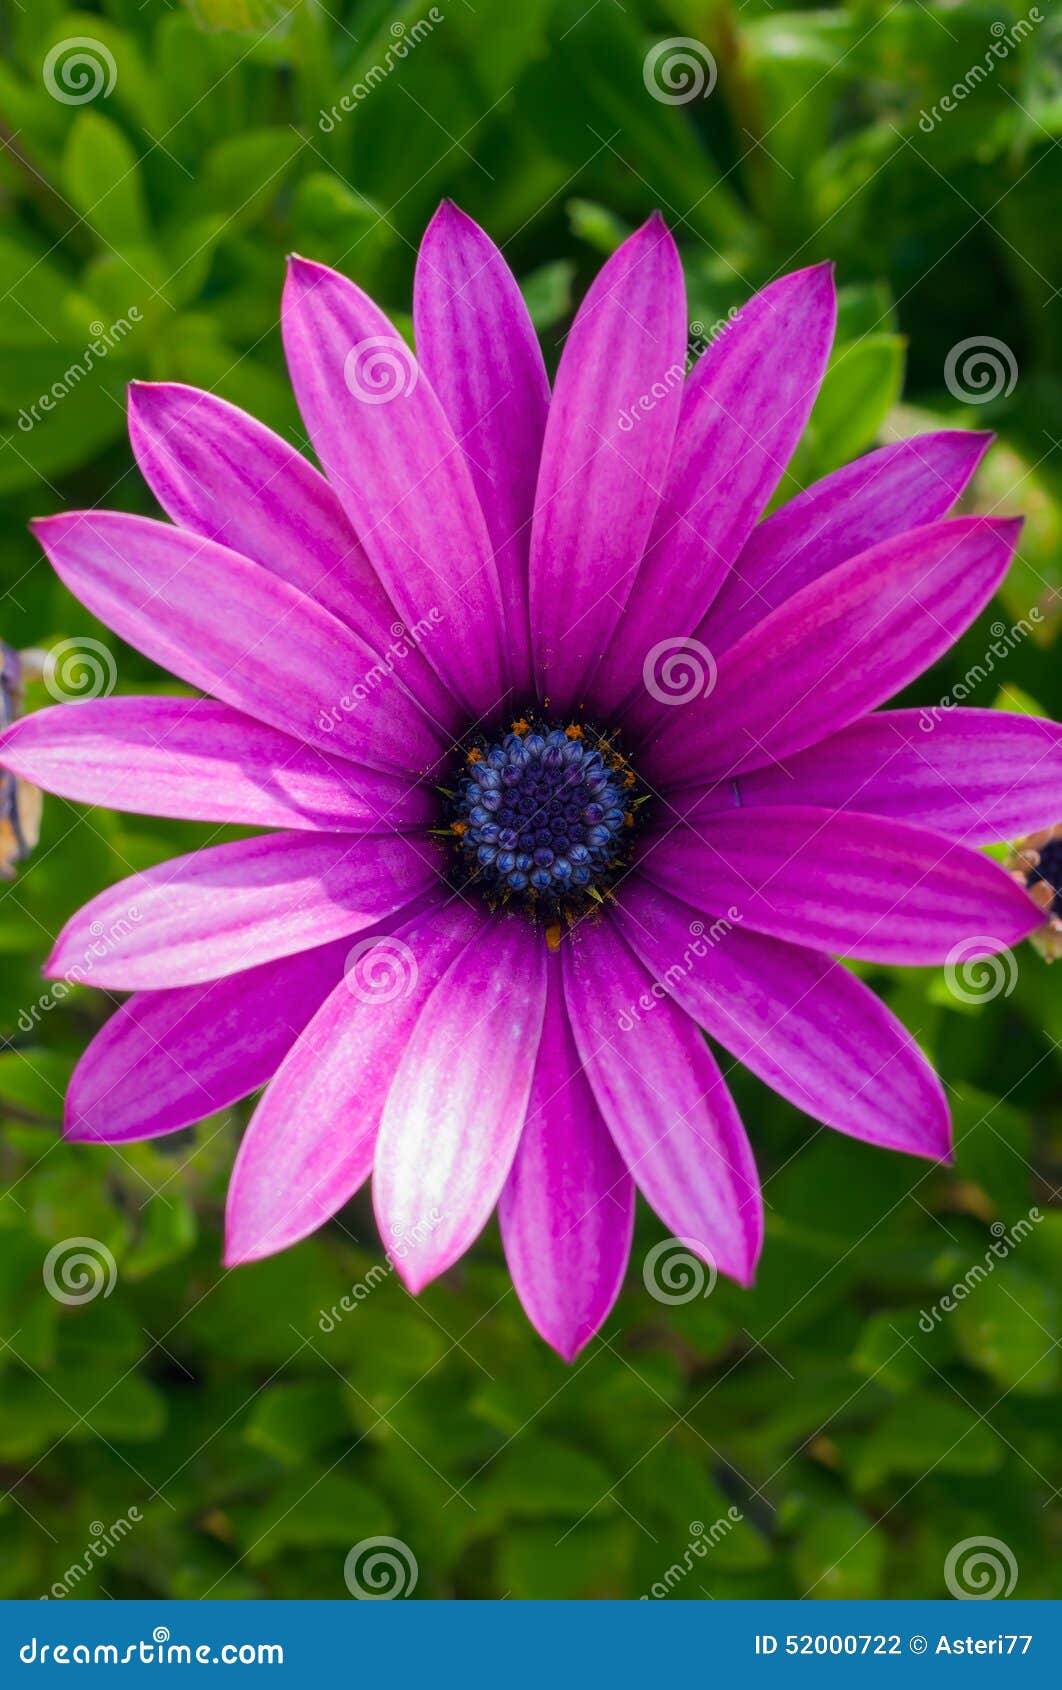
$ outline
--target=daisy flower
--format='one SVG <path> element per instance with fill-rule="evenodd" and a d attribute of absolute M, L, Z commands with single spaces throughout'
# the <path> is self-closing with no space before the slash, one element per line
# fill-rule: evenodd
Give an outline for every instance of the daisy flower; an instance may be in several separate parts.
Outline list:
<path fill-rule="evenodd" d="M 202 697 L 107 697 L 44 710 L 6 730 L 1 759 L 11 773 L 77 802 L 268 830 L 176 858 L 113 886 L 75 915 L 59 937 L 48 973 L 131 994 L 84 1053 L 68 1091 L 67 1137 L 113 1144 L 176 1130 L 266 1085 L 235 1160 L 227 1211 L 226 1263 L 241 1264 L 290 1246 L 335 1215 L 369 1177 L 382 1240 L 414 1292 L 466 1252 L 496 1207 L 513 1284 L 535 1328 L 570 1359 L 607 1317 L 628 1263 L 636 1189 L 675 1236 L 741 1284 L 751 1283 L 763 1233 L 754 1154 L 705 1033 L 784 1097 L 828 1127 L 890 1149 L 946 1160 L 950 1129 L 944 1090 L 907 1030 L 839 959 L 940 966 L 960 944 L 966 959 L 1015 944 L 1043 922 L 1040 902 L 976 846 L 1052 827 L 1062 812 L 1062 732 L 1051 723 L 984 710 L 880 710 L 951 646 L 999 587 L 1020 531 L 1017 521 L 948 516 L 988 443 L 978 433 L 938 432 L 875 450 L 764 516 L 807 420 L 831 351 L 836 299 L 829 265 L 781 277 L 751 299 L 687 373 L 687 320 L 679 254 L 655 216 L 607 260 L 573 319 L 552 390 L 517 282 L 485 232 L 447 203 L 426 230 L 413 299 L 417 361 L 382 312 L 347 278 L 295 257 L 281 307 L 290 378 L 322 474 L 292 446 L 214 395 L 170 384 L 133 386 L 129 418 L 135 458 L 169 522 L 97 510 L 52 516 L 34 528 L 58 576 L 97 617 Z"/>

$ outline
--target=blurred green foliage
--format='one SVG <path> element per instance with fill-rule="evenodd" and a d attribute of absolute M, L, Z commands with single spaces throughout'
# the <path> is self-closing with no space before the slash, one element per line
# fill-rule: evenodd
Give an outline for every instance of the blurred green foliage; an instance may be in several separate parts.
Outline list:
<path fill-rule="evenodd" d="M 818 1129 L 727 1062 L 765 1177 L 769 1229 L 759 1285 L 667 1307 L 649 1297 L 638 1268 L 660 1227 L 641 1213 L 628 1287 L 604 1333 L 569 1370 L 539 1343 L 518 1311 L 493 1229 L 465 1264 L 414 1303 L 387 1273 L 364 1199 L 321 1235 L 279 1259 L 224 1275 L 218 1265 L 220 1208 L 244 1110 L 164 1141 L 109 1151 L 60 1144 L 61 1095 L 73 1061 L 110 1006 L 83 988 L 41 1010 L 40 961 L 70 910 L 120 875 L 196 845 L 210 830 L 48 804 L 39 851 L 2 899 L 0 1108 L 0 1593 L 41 1595 L 131 1508 L 143 1518 L 76 1583 L 76 1595 L 345 1596 L 343 1556 L 358 1539 L 392 1533 L 416 1554 L 420 1596 L 637 1596 L 666 1578 L 670 1597 L 941 1595 L 950 1546 L 989 1533 L 1013 1551 L 1019 1596 L 1059 1595 L 1059 1337 L 1062 1000 L 1047 968 L 1023 950 L 1012 991 L 980 1006 L 962 1003 L 931 972 L 866 971 L 945 1075 L 956 1108 L 957 1166 L 935 1171 Z M 92 622 L 54 580 L 24 530 L 29 515 L 89 503 L 151 511 L 124 438 L 123 389 L 132 376 L 211 386 L 305 444 L 283 371 L 277 321 L 283 254 L 293 248 L 343 268 L 407 321 L 414 245 L 437 201 L 451 194 L 506 246 L 554 361 L 574 297 L 624 230 L 659 204 L 684 248 L 694 339 L 775 273 L 828 257 L 837 260 L 843 312 L 834 367 L 785 491 L 883 439 L 933 425 L 993 426 L 1001 437 L 974 490 L 975 507 L 1028 513 L 1022 556 L 995 606 L 910 701 L 935 702 L 984 655 L 997 619 L 1044 615 L 969 701 L 1062 713 L 1058 660 L 1062 307 L 1057 226 L 1062 193 L 1062 19 L 1009 0 L 851 0 L 838 6 L 737 0 L 487 0 L 430 7 L 373 0 L 109 0 L 74 11 L 58 0 L 4 5 L 5 62 L 0 71 L 0 285 L 3 637 L 20 647 L 88 633 L 114 650 L 122 691 L 173 686 Z M 41 1281 L 45 1253 L 60 1240 L 89 1236 L 114 1253 L 114 1289 L 78 1306 L 55 1301 Z M 719 73 L 709 96 L 672 104 L 651 96 L 643 71 L 653 44 L 680 35 L 705 45 Z M 955 397 L 944 378 L 951 348 L 989 335 L 1009 352 L 1014 376 L 980 404 Z M 1043 1218 L 954 1314 L 919 1320 L 1033 1204 Z M 78 37 L 94 44 L 100 87 L 48 88 Z M 1033 13 L 1044 20 L 971 82 L 1002 32 Z M 687 1546 L 733 1506 L 742 1517 L 700 1556 Z M 331 1331 L 324 1313 L 362 1287 Z M 369 95 L 328 117 L 356 84 Z"/>

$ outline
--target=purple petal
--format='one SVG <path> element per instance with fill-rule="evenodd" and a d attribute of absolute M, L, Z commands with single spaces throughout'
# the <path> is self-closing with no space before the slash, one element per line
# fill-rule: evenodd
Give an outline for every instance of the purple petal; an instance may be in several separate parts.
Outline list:
<path fill-rule="evenodd" d="M 427 228 L 418 255 L 414 292 L 414 322 L 420 366 L 442 403 L 453 432 L 463 450 L 496 556 L 514 684 L 521 695 L 530 697 L 532 686 L 528 608 L 528 562 L 531 516 L 549 400 L 549 384 L 539 344 L 520 290 L 501 253 L 481 228 L 449 201 L 444 201 Z"/>
<path fill-rule="evenodd" d="M 236 1102 L 267 1082 L 290 1047 L 340 978 L 350 942 L 345 939 L 205 984 L 133 994 L 115 1013 L 88 1046 L 74 1071 L 66 1099 L 65 1136 L 72 1140 L 116 1143 L 148 1138 L 180 1129 Z"/>
<path fill-rule="evenodd" d="M 811 745 L 869 711 L 911 682 L 955 642 L 990 598 L 1005 573 L 1020 530 L 1020 522 L 959 518 L 917 529 L 865 552 L 806 586 L 746 634 L 720 659 L 715 689 L 669 711 L 651 758 L 654 784 L 692 784 L 757 768 Z"/>
<path fill-rule="evenodd" d="M 0 764 L 43 789 L 79 803 L 174 818 L 258 826 L 358 832 L 391 831 L 429 821 L 433 808 L 425 787 L 331 757 L 223 704 L 204 698 L 116 697 L 94 699 L 48 708 L 18 720 L 0 737 Z"/>
<path fill-rule="evenodd" d="M 221 544 L 263 565 L 353 628 L 373 651 L 384 657 L 394 648 L 401 658 L 403 679 L 437 719 L 448 722 L 454 712 L 451 698 L 406 632 L 328 482 L 298 451 L 251 416 L 213 395 L 178 383 L 132 383 L 129 396 L 130 439 L 141 471 L 163 509 L 183 529 Z"/>
<path fill-rule="evenodd" d="M 545 434 L 531 539 L 530 588 L 532 633 L 541 693 L 562 713 L 577 700 L 621 614 L 654 519 L 664 483 L 682 397 L 686 349 L 685 296 L 681 265 L 673 239 L 656 215 L 614 252 L 597 276 L 575 317 L 561 360 Z"/>
<path fill-rule="evenodd" d="M 613 1138 L 639 1189 L 671 1232 L 723 1272 L 744 1284 L 751 1284 L 762 1241 L 762 1203 L 754 1161 L 740 1118 L 705 1040 L 692 1021 L 665 996 L 653 992 L 654 981 L 608 920 L 589 930 L 584 926 L 564 949 L 566 995 L 573 1033 L 590 1085 Z"/>
<path fill-rule="evenodd" d="M 399 928 L 351 965 L 290 1050 L 250 1122 L 234 1166 L 227 1200 L 225 1262 L 228 1267 L 268 1256 L 307 1236 L 332 1217 L 363 1183 L 371 1169 L 380 1117 L 396 1068 L 426 1001 L 446 970 L 475 934 L 478 918 L 459 903 Z"/>
<path fill-rule="evenodd" d="M 373 925 L 438 882 L 441 860 L 428 844 L 394 835 L 369 836 L 280 833 L 224 844 L 171 859 L 114 885 L 89 902 L 66 924 L 46 965 L 47 974 L 107 989 L 127 990 L 188 985 L 249 968 Z"/>
<path fill-rule="evenodd" d="M 524 1130 L 498 1207 L 501 1232 L 514 1287 L 534 1328 L 569 1362 L 603 1324 L 621 1287 L 629 1255 L 634 1213 L 634 1184 L 604 1124 L 582 1070 L 567 1017 L 559 956 L 550 957 L 550 975 L 543 1030 Z"/>
<path fill-rule="evenodd" d="M 677 798 L 674 807 L 702 827 L 711 812 L 732 807 L 800 803 L 827 809 L 849 809 L 909 821 L 972 846 L 1016 838 L 1054 824 L 1062 814 L 1062 726 L 1049 721 L 992 710 L 927 707 L 922 710 L 879 711 L 806 750 L 722 785 L 685 807 Z"/>
<path fill-rule="evenodd" d="M 521 917 L 494 917 L 450 967 L 427 1002 L 401 1060 L 384 1109 L 374 1161 L 373 1198 L 381 1236 L 392 1249 L 402 1248 L 394 1266 L 405 1284 L 414 1293 L 458 1259 L 482 1230 L 504 1186 L 524 1123 L 542 1027 L 546 993 L 546 948 L 540 935 Z"/>
<path fill-rule="evenodd" d="M 936 1159 L 949 1158 L 950 1120 L 943 1086 L 907 1031 L 870 989 L 842 966 L 819 953 L 743 930 L 724 919 L 708 929 L 692 908 L 633 878 L 624 889 L 616 919 L 622 932 L 652 974 L 702 1027 L 761 1079 L 813 1118 L 864 1141 Z"/>
<path fill-rule="evenodd" d="M 477 713 L 496 708 L 507 688 L 501 597 L 491 544 L 468 469 L 438 399 L 393 325 L 355 284 L 324 266 L 292 258 L 282 306 L 282 328 L 292 382 L 308 432 L 332 486 L 398 612 L 411 631 L 423 630 L 423 652 L 455 697 Z"/>
<path fill-rule="evenodd" d="M 703 630 L 703 639 L 718 656 L 791 595 L 848 559 L 914 528 L 936 522 L 948 513 L 972 477 L 993 437 L 987 433 L 943 431 L 885 446 L 823 478 L 767 518 L 755 529 L 711 608 Z"/>
<path fill-rule="evenodd" d="M 295 588 L 239 554 L 152 519 L 107 512 L 80 512 L 43 519 L 31 525 L 62 581 L 98 618 L 140 651 L 187 682 L 271 725 L 369 766 L 404 774 L 430 767 L 438 757 L 441 737 L 405 689 L 399 674 L 381 675 L 378 660 L 359 637 Z"/>
<path fill-rule="evenodd" d="M 802 433 L 826 370 L 836 322 L 836 299 L 831 265 L 825 264 L 780 278 L 752 298 L 702 356 L 687 383 L 664 494 L 647 551 L 634 582 L 626 610 L 593 683 L 595 695 L 608 707 L 635 691 L 630 726 L 652 719 L 661 707 L 642 687 L 640 678 L 647 655 L 659 642 L 696 630 L 780 480 Z"/>
<path fill-rule="evenodd" d="M 916 825 L 851 812 L 838 814 L 810 808 L 765 807 L 702 818 L 696 831 L 682 824 L 648 846 L 638 867 L 651 881 L 713 916 L 726 915 L 752 929 L 816 949 L 877 962 L 932 966 L 942 964 L 962 944 L 965 960 L 992 954 L 1025 938 L 1042 922 L 1042 913 L 1024 891 L 992 860 Z"/>

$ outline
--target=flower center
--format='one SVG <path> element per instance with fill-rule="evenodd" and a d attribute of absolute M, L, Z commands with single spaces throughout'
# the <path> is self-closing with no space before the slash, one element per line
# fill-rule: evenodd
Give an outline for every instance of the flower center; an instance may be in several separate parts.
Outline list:
<path fill-rule="evenodd" d="M 591 902 L 599 902 L 628 862 L 636 816 L 645 795 L 615 740 L 575 721 L 562 725 L 530 715 L 514 722 L 510 731 L 496 740 L 480 735 L 462 745 L 462 764 L 451 799 L 450 832 L 455 842 L 457 863 L 464 883 L 475 882 L 493 904 L 518 901 L 546 917 L 572 913 Z"/>

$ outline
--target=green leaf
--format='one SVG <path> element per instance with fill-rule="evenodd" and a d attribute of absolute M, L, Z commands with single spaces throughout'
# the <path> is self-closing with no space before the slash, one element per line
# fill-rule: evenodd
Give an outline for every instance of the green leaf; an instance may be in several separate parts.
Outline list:
<path fill-rule="evenodd" d="M 883 1533 L 860 1511 L 843 1502 L 815 1511 L 792 1553 L 793 1570 L 799 1586 L 798 1594 L 820 1600 L 834 1599 L 873 1598 L 879 1594 L 885 1554 Z"/>
<path fill-rule="evenodd" d="M 104 242 L 115 248 L 148 244 L 148 224 L 137 154 L 120 128 L 114 122 L 90 109 L 79 112 L 72 126 L 64 160 L 64 180 L 69 198 Z"/>

